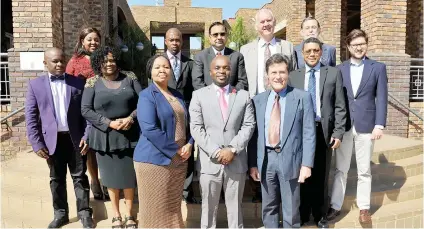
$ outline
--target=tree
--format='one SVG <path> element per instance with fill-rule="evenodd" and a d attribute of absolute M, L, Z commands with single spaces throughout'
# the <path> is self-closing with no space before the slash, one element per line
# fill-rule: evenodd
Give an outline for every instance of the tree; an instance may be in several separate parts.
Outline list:
<path fill-rule="evenodd" d="M 236 49 L 239 50 L 241 46 L 248 43 L 256 38 L 256 36 L 253 32 L 246 30 L 242 17 L 237 17 L 235 22 L 231 28 L 229 32 L 228 42 L 234 42 L 236 45 Z"/>

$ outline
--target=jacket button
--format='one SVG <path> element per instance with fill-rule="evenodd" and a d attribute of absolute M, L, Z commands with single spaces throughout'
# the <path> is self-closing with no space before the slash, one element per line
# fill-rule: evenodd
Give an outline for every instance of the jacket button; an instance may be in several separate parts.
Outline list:
<path fill-rule="evenodd" d="M 356 99 L 353 100 L 356 101 Z"/>

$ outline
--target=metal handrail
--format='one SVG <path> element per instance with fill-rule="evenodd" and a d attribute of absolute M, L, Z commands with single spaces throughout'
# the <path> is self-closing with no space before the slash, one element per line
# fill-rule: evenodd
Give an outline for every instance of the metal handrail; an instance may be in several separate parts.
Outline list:
<path fill-rule="evenodd" d="M 424 121 L 424 118 L 415 111 L 413 110 L 408 106 L 404 104 L 396 98 L 390 93 L 388 93 L 389 97 L 391 98 L 399 104 L 406 109 L 411 113 L 413 114 L 418 118 L 423 121 Z"/>
<path fill-rule="evenodd" d="M 15 115 L 25 109 L 25 106 L 22 107 L 10 113 L 3 118 L 1 119 L 0 123 L 3 123 L 7 121 L 7 119 Z"/>

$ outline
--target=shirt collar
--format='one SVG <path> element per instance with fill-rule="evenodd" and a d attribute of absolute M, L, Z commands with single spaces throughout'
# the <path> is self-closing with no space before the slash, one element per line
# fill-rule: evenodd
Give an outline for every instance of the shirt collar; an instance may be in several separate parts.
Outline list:
<path fill-rule="evenodd" d="M 220 54 L 223 55 L 224 55 L 225 48 L 224 46 L 223 50 L 219 51 L 216 50 L 213 46 L 211 46 L 213 50 L 215 55 L 217 55 L 218 52 L 222 53 Z"/>
<path fill-rule="evenodd" d="M 57 77 L 58 76 L 51 74 L 49 71 L 48 74 L 49 78 L 53 76 Z M 66 74 L 65 73 L 62 74 L 65 78 Z M 59 76 L 61 76 L 60 74 Z"/>
<path fill-rule="evenodd" d="M 305 68 L 306 72 L 305 70 L 306 74 L 308 71 L 309 73 L 311 69 L 313 69 L 316 71 L 314 72 L 319 72 L 321 64 L 320 62 L 312 68 L 311 67 L 306 64 L 305 63 Z"/>
<path fill-rule="evenodd" d="M 215 84 L 213 84 L 216 91 L 222 90 L 221 89 L 221 87 L 220 87 Z M 229 92 L 229 84 L 228 84 L 225 86 L 224 87 L 226 90 L 226 94 L 230 93 Z"/>
<path fill-rule="evenodd" d="M 259 42 L 259 47 L 262 47 L 267 43 L 264 39 L 260 38 L 258 44 Z M 270 41 L 270 45 L 272 46 L 276 45 L 276 41 L 275 37 Z"/>
<path fill-rule="evenodd" d="M 285 88 L 278 93 L 280 97 L 285 97 L 287 93 L 287 85 Z M 270 96 L 275 97 L 275 96 L 277 93 L 273 90 L 271 90 L 270 95 Z"/>
<path fill-rule="evenodd" d="M 350 65 L 353 66 L 359 67 L 359 66 L 363 65 L 366 58 L 364 57 L 366 56 L 364 56 L 359 64 L 353 63 L 350 59 Z"/>
<path fill-rule="evenodd" d="M 170 60 L 174 58 L 174 56 L 168 49 L 166 52 L 168 57 Z M 181 51 L 175 55 L 180 61 L 181 59 Z"/>

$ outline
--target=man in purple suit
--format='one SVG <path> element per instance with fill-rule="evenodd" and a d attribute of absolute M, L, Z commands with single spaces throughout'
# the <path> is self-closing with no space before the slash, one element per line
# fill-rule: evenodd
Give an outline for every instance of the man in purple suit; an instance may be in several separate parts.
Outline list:
<path fill-rule="evenodd" d="M 355 149 L 356 164 L 358 173 L 357 196 L 357 205 L 360 210 L 359 219 L 360 223 L 371 223 L 370 207 L 371 187 L 372 177 L 370 163 L 374 147 L 374 141 L 381 138 L 386 124 L 388 97 L 388 82 L 385 64 L 370 59 L 366 56 L 368 44 L 368 38 L 365 32 L 356 28 L 350 32 L 346 39 L 347 46 L 352 57 L 337 67 L 342 71 L 343 83 L 347 93 L 348 116 L 346 126 L 346 131 L 344 135 L 342 143 L 335 153 L 336 159 L 336 167 L 331 200 L 331 207 L 328 212 L 327 216 L 327 220 L 334 220 L 339 213 L 342 206 L 346 189 L 347 176 L 351 162 L 352 153 Z"/>
<path fill-rule="evenodd" d="M 89 127 L 81 114 L 81 101 L 82 91 L 84 87 L 84 80 L 65 74 L 65 58 L 61 49 L 56 48 L 52 48 L 45 51 L 43 62 L 49 73 L 29 81 L 25 107 L 25 116 L 27 124 L 28 139 L 32 146 L 34 152 L 40 157 L 46 160 L 50 170 L 50 186 L 53 199 L 54 217 L 53 221 L 49 224 L 48 228 L 57 228 L 69 223 L 69 210 L 67 201 L 66 180 L 67 167 L 69 168 L 73 181 L 75 193 L 77 200 L 77 206 L 78 216 L 81 221 L 84 228 L 93 228 L 92 211 L 89 205 L 89 187 L 88 178 L 86 175 L 86 151 L 88 147 L 86 143 L 86 139 Z"/>

